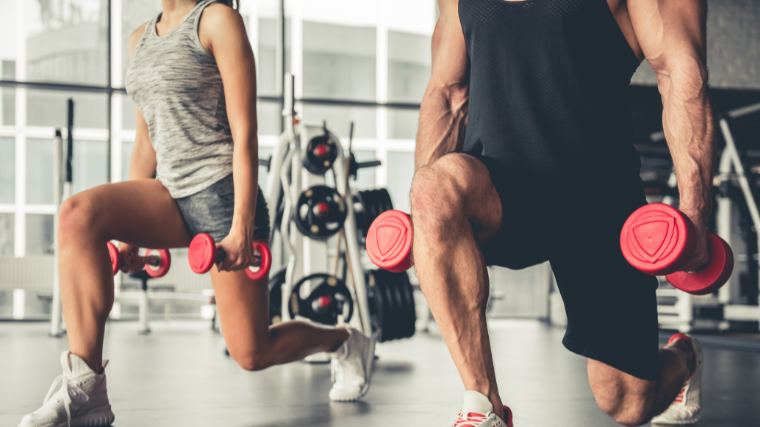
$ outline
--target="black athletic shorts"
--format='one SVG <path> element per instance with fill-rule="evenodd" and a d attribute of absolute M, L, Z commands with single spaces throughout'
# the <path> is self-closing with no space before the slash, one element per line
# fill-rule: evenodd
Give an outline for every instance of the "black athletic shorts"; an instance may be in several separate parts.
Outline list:
<path fill-rule="evenodd" d="M 658 323 L 656 300 L 657 278 L 645 274 L 629 265 L 622 255 L 619 244 L 620 232 L 625 221 L 632 212 L 647 203 L 639 176 L 634 176 L 626 185 L 614 186 L 605 184 L 609 190 L 599 191 L 599 185 L 573 188 L 564 183 L 561 191 L 531 188 L 530 182 L 503 178 L 499 169 L 485 161 L 504 209 L 501 227 L 494 237 L 481 246 L 487 264 L 519 269 L 549 260 L 565 305 L 568 323 L 563 343 L 570 351 L 601 362 L 641 379 L 657 380 L 659 376 Z"/>

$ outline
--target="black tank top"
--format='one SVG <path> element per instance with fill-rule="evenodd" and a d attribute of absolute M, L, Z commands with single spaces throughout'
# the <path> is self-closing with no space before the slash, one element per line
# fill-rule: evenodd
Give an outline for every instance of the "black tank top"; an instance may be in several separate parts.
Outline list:
<path fill-rule="evenodd" d="M 525 189 L 564 194 L 578 190 L 587 191 L 630 189 L 640 186 L 640 158 L 632 143 L 632 120 L 628 95 L 630 79 L 640 63 L 625 39 L 605 0 L 530 0 L 519 2 L 496 0 L 459 0 L 459 15 L 470 60 L 470 97 L 464 151 L 481 159 L 488 167 L 497 189 L 504 184 Z"/>

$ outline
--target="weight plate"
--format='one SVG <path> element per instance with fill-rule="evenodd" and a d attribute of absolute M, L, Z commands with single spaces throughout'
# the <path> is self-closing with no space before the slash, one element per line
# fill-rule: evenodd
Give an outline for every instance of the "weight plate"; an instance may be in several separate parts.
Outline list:
<path fill-rule="evenodd" d="M 270 324 L 274 325 L 282 322 L 282 286 L 285 282 L 286 274 L 286 270 L 284 267 L 272 276 L 269 281 L 269 299 L 270 303 L 269 310 L 269 316 Z"/>
<path fill-rule="evenodd" d="M 412 256 L 412 223 L 409 215 L 399 211 L 392 210 L 383 213 L 373 222 L 367 234 L 366 245 L 367 254 L 373 263 L 383 269 L 395 272 L 404 272 L 413 265 Z"/>
<path fill-rule="evenodd" d="M 158 250 L 152 249 L 145 249 L 145 256 L 157 255 L 160 259 L 160 264 L 157 266 L 145 265 L 145 270 L 148 275 L 153 278 L 159 278 L 164 276 L 168 273 L 171 266 L 171 256 L 169 251 L 165 249 Z"/>
<path fill-rule="evenodd" d="M 688 293 L 698 295 L 706 295 L 715 292 L 727 282 L 731 275 L 734 265 L 734 258 L 732 250 L 726 242 L 714 233 L 708 232 L 707 248 L 709 259 L 709 263 L 705 266 L 697 271 L 693 272 L 685 272 L 681 271 L 670 274 L 666 276 L 667 280 L 676 288 Z"/>
<path fill-rule="evenodd" d="M 192 240 L 189 246 L 188 255 L 188 260 L 191 270 L 198 274 L 204 274 L 208 272 L 213 265 L 216 252 L 216 248 L 214 240 L 208 233 L 198 233 Z"/>
<path fill-rule="evenodd" d="M 119 270 L 119 252 L 117 246 L 109 241 L 107 245 L 111 262 L 112 269 L 113 275 L 117 274 Z"/>
<path fill-rule="evenodd" d="M 350 292 L 343 281 L 329 274 L 317 273 L 303 278 L 294 286 L 290 296 L 290 301 L 288 305 L 290 317 L 300 316 L 321 324 L 330 325 L 337 325 L 341 314 L 345 323 L 349 322 L 353 313 L 353 302 Z M 301 289 L 307 281 L 310 285 L 310 290 L 307 295 L 302 295 Z"/>
<path fill-rule="evenodd" d="M 294 220 L 299 231 L 304 235 L 315 240 L 325 240 L 338 232 L 342 227 L 347 215 L 347 210 L 343 199 L 335 189 L 326 186 L 318 185 L 305 190 L 300 196 L 294 212 Z"/>
<path fill-rule="evenodd" d="M 325 135 L 317 136 L 311 139 L 307 145 L 303 161 L 303 166 L 311 173 L 317 175 L 324 175 L 332 166 L 337 157 L 338 151 L 335 140 L 326 132 Z"/>

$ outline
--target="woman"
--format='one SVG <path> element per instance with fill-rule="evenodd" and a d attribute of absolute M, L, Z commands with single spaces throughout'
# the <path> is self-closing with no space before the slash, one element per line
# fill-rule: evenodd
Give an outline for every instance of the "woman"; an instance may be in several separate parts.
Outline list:
<path fill-rule="evenodd" d="M 139 247 L 166 248 L 187 247 L 196 233 L 209 232 L 228 255 L 210 272 L 228 351 L 243 369 L 253 371 L 301 359 L 316 352 L 331 352 L 336 381 L 329 398 L 344 401 L 359 399 L 368 390 L 374 343 L 360 332 L 349 328 L 326 328 L 295 321 L 269 327 L 267 280 L 252 282 L 243 271 L 254 261 L 252 241 L 267 241 L 269 233 L 266 205 L 256 185 L 258 168 L 255 73 L 254 60 L 241 17 L 229 4 L 207 0 L 163 0 L 163 13 L 136 30 L 130 38 L 131 65 L 127 75 L 127 91 L 136 103 L 137 133 L 130 164 L 129 181 L 105 185 L 74 195 L 61 206 L 59 226 L 59 267 L 63 308 L 71 351 L 62 353 L 63 374 L 54 382 L 42 407 L 22 419 L 21 426 L 108 425 L 115 420 L 108 400 L 102 355 L 105 325 L 114 300 L 113 281 L 106 241 L 118 240 L 123 272 L 136 272 L 144 266 L 136 255 Z"/>

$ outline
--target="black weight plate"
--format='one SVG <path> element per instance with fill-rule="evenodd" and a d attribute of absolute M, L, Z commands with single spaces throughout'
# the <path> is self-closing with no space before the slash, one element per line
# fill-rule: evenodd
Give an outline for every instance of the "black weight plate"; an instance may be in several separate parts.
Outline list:
<path fill-rule="evenodd" d="M 413 290 L 407 274 L 408 273 L 404 272 L 400 273 L 399 280 L 400 291 L 405 301 L 406 320 L 403 337 L 408 338 L 414 335 L 416 323 L 416 308 Z"/>
<path fill-rule="evenodd" d="M 315 240 L 326 240 L 335 234 L 342 228 L 347 215 L 347 210 L 342 198 L 338 192 L 333 188 L 321 185 L 316 185 L 304 191 L 300 196 L 297 204 L 293 213 L 293 218 L 299 231 L 304 235 Z M 321 203 L 325 203 L 328 210 L 325 214 L 319 214 L 315 212 L 316 207 Z"/>
<path fill-rule="evenodd" d="M 382 298 L 376 284 L 375 271 L 372 270 L 367 272 L 366 282 L 367 284 L 367 297 L 369 309 L 370 319 L 372 326 L 372 331 L 374 332 L 378 330 L 382 331 L 383 313 Z M 379 342 L 383 342 L 382 333 L 378 339 Z"/>
<path fill-rule="evenodd" d="M 324 175 L 332 166 L 337 157 L 337 149 L 335 141 L 327 132 L 325 135 L 317 136 L 311 139 L 307 145 L 303 161 L 303 165 L 310 173 L 317 175 Z M 327 149 L 327 153 L 322 157 L 317 156 L 314 149 L 319 145 L 324 145 Z"/>
<path fill-rule="evenodd" d="M 381 196 L 382 201 L 382 209 L 380 213 L 393 209 L 393 206 L 391 198 L 389 193 L 387 189 L 382 187 L 379 191 Z"/>
<path fill-rule="evenodd" d="M 336 325 L 339 317 L 342 313 L 345 322 L 349 322 L 353 313 L 353 302 L 350 292 L 343 281 L 333 276 L 323 273 L 317 273 L 303 278 L 296 283 L 292 290 L 288 306 L 290 317 L 295 318 L 296 314 L 318 323 L 329 325 Z M 320 312 L 315 309 L 315 301 L 325 296 L 330 298 L 329 306 Z M 310 293 L 304 298 L 301 294 L 301 288 L 306 282 L 311 282 Z"/>
<path fill-rule="evenodd" d="M 282 285 L 285 281 L 286 269 L 284 268 L 269 278 L 269 298 L 270 302 L 269 311 L 269 316 L 270 324 L 275 324 L 281 322 L 282 316 Z"/>
<path fill-rule="evenodd" d="M 402 320 L 400 319 L 402 312 L 400 297 L 395 285 L 393 275 L 395 274 L 381 269 L 383 280 L 384 296 L 383 303 L 387 305 L 388 309 L 384 313 L 384 325 L 388 330 L 389 337 L 385 340 L 395 340 L 401 338 L 401 334 Z"/>
<path fill-rule="evenodd" d="M 405 337 L 405 330 L 407 326 L 408 311 L 406 302 L 401 288 L 402 283 L 400 275 L 406 273 L 391 273 L 389 278 L 393 295 L 395 299 L 396 305 L 395 322 L 397 340 Z"/>

